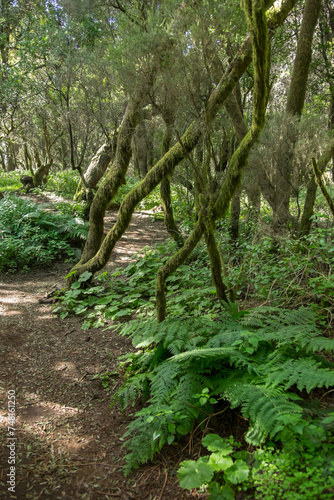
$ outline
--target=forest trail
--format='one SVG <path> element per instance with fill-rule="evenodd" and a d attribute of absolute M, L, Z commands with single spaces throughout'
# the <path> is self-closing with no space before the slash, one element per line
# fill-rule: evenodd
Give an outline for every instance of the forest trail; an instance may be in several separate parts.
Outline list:
<path fill-rule="evenodd" d="M 121 438 L 131 417 L 127 414 L 122 414 L 118 406 L 110 409 L 110 395 L 121 383 L 116 373 L 108 393 L 102 386 L 101 381 L 93 376 L 106 372 L 117 372 L 117 357 L 131 349 L 131 343 L 112 330 L 94 329 L 82 331 L 80 318 L 71 315 L 62 321 L 53 314 L 51 305 L 42 300 L 55 284 L 65 285 L 64 277 L 72 266 L 63 264 L 55 264 L 46 269 L 34 270 L 26 274 L 5 275 L 0 277 L 0 390 L 1 397 L 0 418 L 0 464 L 0 498 L 37 499 L 162 499 L 189 498 L 178 486 L 176 477 L 165 473 L 167 462 L 162 463 L 163 457 L 159 457 L 159 464 L 145 466 L 125 480 L 121 471 L 124 453 Z M 153 221 L 150 216 L 136 213 L 128 230 L 116 247 L 108 268 L 127 265 L 142 248 L 167 238 L 167 234 L 162 221 Z M 15 457 L 15 495 L 8 492 L 9 454 Z M 8 419 L 8 394 L 13 395 L 15 390 L 15 424 L 11 425 Z M 106 219 L 106 229 L 110 228 L 117 215 L 109 212 Z M 7 445 L 10 439 L 15 438 L 12 451 Z"/>

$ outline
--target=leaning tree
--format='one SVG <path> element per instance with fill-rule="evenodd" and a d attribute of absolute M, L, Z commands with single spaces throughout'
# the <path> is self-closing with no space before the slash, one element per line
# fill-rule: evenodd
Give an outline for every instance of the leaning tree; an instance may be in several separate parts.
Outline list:
<path fill-rule="evenodd" d="M 177 141 L 152 168 L 145 177 L 124 199 L 120 207 L 117 222 L 104 239 L 103 219 L 106 209 L 120 186 L 124 182 L 131 155 L 131 139 L 138 121 L 141 109 L 147 101 L 147 97 L 154 85 L 154 78 L 161 66 L 161 62 L 166 52 L 163 46 L 150 57 L 149 73 L 145 74 L 146 80 L 139 81 L 132 90 L 126 112 L 118 134 L 115 158 L 112 165 L 94 198 L 90 212 L 90 228 L 88 238 L 81 259 L 72 270 L 68 280 L 70 284 L 86 271 L 94 273 L 103 268 L 108 261 L 114 247 L 128 226 L 136 206 L 143 199 L 168 176 L 172 174 L 178 164 L 190 155 L 200 140 L 214 124 L 214 120 L 252 60 L 252 46 L 251 35 L 249 35 L 231 60 L 218 83 L 213 89 L 202 110 Z M 211 213 L 201 216 L 192 233 L 178 253 L 173 264 L 169 264 L 168 271 L 161 271 L 158 277 L 158 296 L 163 294 L 163 282 L 166 276 L 182 263 L 205 233 L 208 247 L 210 247 L 212 255 L 211 262 L 214 262 L 215 246 L 212 236 L 212 221 L 224 212 L 240 182 L 242 170 L 247 161 L 250 148 L 257 139 L 260 127 L 256 128 L 254 122 L 249 132 L 252 139 L 246 136 L 230 164 L 220 189 L 215 193 L 216 199 L 205 209 L 205 193 L 200 193 L 199 199 L 204 213 L 208 211 L 212 204 Z M 296 0 L 287 0 L 281 3 L 279 9 L 272 8 L 274 1 L 262 1 L 259 6 L 267 8 L 267 22 L 270 37 L 274 36 L 275 29 L 282 24 L 295 4 Z M 258 107 L 262 109 L 265 103 L 261 101 L 259 105 L 254 105 L 253 115 L 256 116 Z M 169 44 L 168 38 L 162 38 L 162 44 Z M 218 283 L 219 294 L 225 293 L 223 289 Z M 259 94 L 255 92 L 254 103 Z M 162 318 L 164 313 L 158 314 Z"/>

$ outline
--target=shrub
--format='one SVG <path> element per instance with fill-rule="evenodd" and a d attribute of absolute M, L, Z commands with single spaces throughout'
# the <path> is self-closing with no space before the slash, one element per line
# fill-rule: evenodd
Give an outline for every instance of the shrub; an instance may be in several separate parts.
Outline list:
<path fill-rule="evenodd" d="M 48 205 L 39 205 L 14 195 L 7 195 L 0 203 L 0 271 L 13 271 L 17 269 L 26 270 L 35 265 L 44 264 L 62 258 L 72 260 L 78 257 L 78 250 L 71 247 L 71 243 L 75 240 L 84 242 L 88 232 L 87 224 L 78 218 L 58 214 L 47 211 Z"/>

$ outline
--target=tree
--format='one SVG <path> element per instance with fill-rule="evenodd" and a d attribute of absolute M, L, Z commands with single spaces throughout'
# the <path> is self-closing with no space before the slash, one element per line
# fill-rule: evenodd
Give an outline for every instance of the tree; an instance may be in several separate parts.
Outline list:
<path fill-rule="evenodd" d="M 283 228 L 287 228 L 288 223 L 291 219 L 289 208 L 291 189 L 291 179 L 293 168 L 293 158 L 295 145 L 298 137 L 298 122 L 303 110 L 312 55 L 312 42 L 315 28 L 318 20 L 321 4 L 321 0 L 306 0 L 303 15 L 297 46 L 296 54 L 286 103 L 284 123 L 282 132 L 282 139 L 278 154 L 273 159 L 275 167 L 270 177 L 265 168 L 259 177 L 263 195 L 267 200 L 272 208 L 273 212 L 273 227 L 275 231 L 279 231 Z"/>
<path fill-rule="evenodd" d="M 73 268 L 69 282 L 70 283 L 86 270 L 94 273 L 105 265 L 109 258 L 115 244 L 127 228 L 136 205 L 160 183 L 162 179 L 174 171 L 175 167 L 194 149 L 204 131 L 208 129 L 227 98 L 251 61 L 252 56 L 251 42 L 249 36 L 233 59 L 218 85 L 211 94 L 204 109 L 196 120 L 194 120 L 180 139 L 156 164 L 148 173 L 143 181 L 130 192 L 124 199 L 121 205 L 117 222 L 102 243 L 103 229 L 103 217 L 105 208 L 110 201 L 122 179 L 128 158 L 126 151 L 120 149 L 124 141 L 123 134 L 119 133 L 116 156 L 113 167 L 107 176 L 105 181 L 99 189 L 92 205 L 90 224 L 90 234 L 80 262 Z M 291 1 L 282 2 L 281 10 L 272 13 L 269 22 L 272 31 L 283 22 L 295 2 Z M 194 249 L 193 242 L 198 241 L 203 233 L 202 227 L 196 229 L 190 243 L 183 245 L 185 255 L 190 247 Z M 265 7 L 270 7 L 273 2 L 268 2 Z M 223 204 L 220 196 L 219 206 Z M 231 187 L 228 180 L 225 185 Z M 98 210 L 93 210 L 94 203 Z M 130 122 L 127 131 L 131 128 Z"/>

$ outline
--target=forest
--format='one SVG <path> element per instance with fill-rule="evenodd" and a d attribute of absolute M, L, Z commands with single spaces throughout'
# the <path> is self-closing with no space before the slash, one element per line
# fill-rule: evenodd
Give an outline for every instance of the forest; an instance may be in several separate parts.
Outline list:
<path fill-rule="evenodd" d="M 0 499 L 121 499 L 334 500 L 334 2 L 330 0 L 0 0 L 0 429 Z"/>

